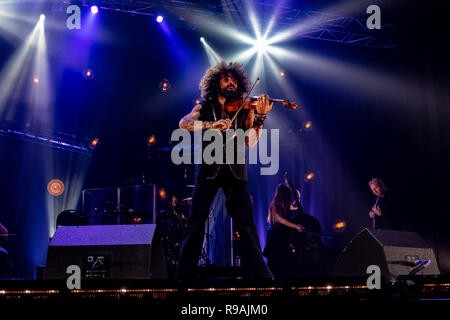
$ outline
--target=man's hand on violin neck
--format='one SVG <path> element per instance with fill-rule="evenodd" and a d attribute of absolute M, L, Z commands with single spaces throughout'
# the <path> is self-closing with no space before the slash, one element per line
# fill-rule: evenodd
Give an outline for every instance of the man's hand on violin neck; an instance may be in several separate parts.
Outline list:
<path fill-rule="evenodd" d="M 273 104 L 274 103 L 269 100 L 269 96 L 265 94 L 260 94 L 262 95 L 258 96 L 256 108 L 256 112 L 259 114 L 267 114 L 272 108 Z"/>

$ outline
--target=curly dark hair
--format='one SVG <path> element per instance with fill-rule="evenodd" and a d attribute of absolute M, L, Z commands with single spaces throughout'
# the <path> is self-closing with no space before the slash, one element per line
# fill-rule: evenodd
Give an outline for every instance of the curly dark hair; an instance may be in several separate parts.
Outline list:
<path fill-rule="evenodd" d="M 238 86 L 237 89 L 237 93 L 242 94 L 248 91 L 250 84 L 249 80 L 241 64 L 231 62 L 227 64 L 227 63 L 223 60 L 216 65 L 208 69 L 205 74 L 202 78 L 199 84 L 199 88 L 201 91 L 201 97 L 206 101 L 217 100 L 220 92 L 220 79 L 222 75 L 231 74 L 237 81 Z"/>

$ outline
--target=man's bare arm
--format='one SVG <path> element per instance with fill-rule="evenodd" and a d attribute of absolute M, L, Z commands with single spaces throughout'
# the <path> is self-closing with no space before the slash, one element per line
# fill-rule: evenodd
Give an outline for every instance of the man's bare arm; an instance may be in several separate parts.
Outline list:
<path fill-rule="evenodd" d="M 190 113 L 185 116 L 180 120 L 179 125 L 180 129 L 185 129 L 189 131 L 202 130 L 210 129 L 225 130 L 230 128 L 231 124 L 230 119 L 222 119 L 215 122 L 205 121 L 201 121 L 201 126 L 196 126 L 194 122 L 199 121 L 200 111 L 203 105 L 197 104 Z"/>
<path fill-rule="evenodd" d="M 179 123 L 179 126 L 181 129 L 185 129 L 189 131 L 194 131 L 194 122 L 199 120 L 200 115 L 200 111 L 202 107 L 202 105 L 198 104 L 192 109 L 192 111 L 181 119 Z"/>
<path fill-rule="evenodd" d="M 258 141 L 260 137 L 261 133 L 262 125 L 254 125 L 255 114 L 254 110 L 250 110 L 245 121 L 245 132 L 249 129 L 253 129 L 255 131 L 244 138 L 247 140 L 245 140 L 246 146 L 253 147 Z"/>

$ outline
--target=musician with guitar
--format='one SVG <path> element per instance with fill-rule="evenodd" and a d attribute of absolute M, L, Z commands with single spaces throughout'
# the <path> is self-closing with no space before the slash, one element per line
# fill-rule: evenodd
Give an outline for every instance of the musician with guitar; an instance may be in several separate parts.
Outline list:
<path fill-rule="evenodd" d="M 376 197 L 374 204 L 369 212 L 369 216 L 371 220 L 371 225 L 372 229 L 397 229 L 398 225 L 394 221 L 390 211 L 392 206 L 390 196 L 388 189 L 381 178 L 373 178 L 368 183 L 370 188 L 372 192 Z"/>

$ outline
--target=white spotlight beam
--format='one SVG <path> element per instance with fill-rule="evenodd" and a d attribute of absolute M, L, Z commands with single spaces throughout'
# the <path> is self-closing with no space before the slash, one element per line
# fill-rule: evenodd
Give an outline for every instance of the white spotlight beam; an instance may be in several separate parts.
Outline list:
<path fill-rule="evenodd" d="M 223 60 L 219 54 L 203 39 L 201 41 L 204 47 L 207 54 L 210 65 L 212 66 Z"/>
<path fill-rule="evenodd" d="M 39 29 L 39 33 L 37 41 L 34 60 L 34 74 L 39 77 L 39 84 L 33 87 L 30 99 L 30 113 L 33 114 L 33 118 L 44 125 L 48 128 L 52 124 L 49 116 L 52 103 L 52 87 L 50 81 L 48 62 L 47 50 L 45 34 L 45 21 L 41 18 L 39 22 L 40 26 Z"/>
<path fill-rule="evenodd" d="M 33 45 L 36 41 L 40 25 L 38 22 L 31 33 L 18 49 L 15 52 L 7 62 L 0 73 L 0 119 L 4 119 L 6 110 L 5 106 L 9 99 L 12 98 L 14 91 L 18 90 L 20 91 L 24 84 L 21 80 L 27 77 L 23 77 L 29 62 L 28 59 L 30 53 Z"/>
<path fill-rule="evenodd" d="M 247 63 L 253 56 L 258 51 L 256 47 L 252 47 L 234 56 L 232 56 L 227 60 L 231 61 L 235 61 L 240 63 L 243 64 Z"/>
<path fill-rule="evenodd" d="M 29 30 L 30 25 L 34 25 L 36 22 L 36 17 L 27 16 L 22 14 L 15 13 L 15 7 L 1 7 L 4 3 L 0 1 L 0 35 L 8 40 L 12 42 L 18 39 L 23 39 L 27 37 Z"/>

